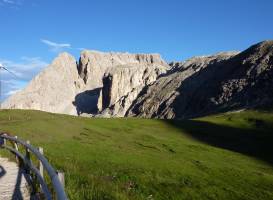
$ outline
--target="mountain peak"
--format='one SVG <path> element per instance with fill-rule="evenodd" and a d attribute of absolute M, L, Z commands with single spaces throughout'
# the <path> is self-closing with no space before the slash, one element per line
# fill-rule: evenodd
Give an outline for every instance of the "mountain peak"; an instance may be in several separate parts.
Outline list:
<path fill-rule="evenodd" d="M 163 60 L 159 54 L 137 54 L 113 52 L 103 52 L 86 50 L 82 51 L 78 64 L 73 56 L 66 52 L 61 53 L 54 60 L 51 65 L 33 79 L 25 89 L 11 97 L 3 103 L 3 107 L 10 108 L 34 109 L 67 114 L 86 114 L 118 116 L 135 116 L 170 118 L 185 118 L 233 109 L 242 108 L 253 108 L 273 105 L 272 86 L 273 40 L 268 40 L 254 45 L 242 52 L 223 52 L 212 55 L 195 57 L 183 62 L 171 63 L 171 67 Z"/>

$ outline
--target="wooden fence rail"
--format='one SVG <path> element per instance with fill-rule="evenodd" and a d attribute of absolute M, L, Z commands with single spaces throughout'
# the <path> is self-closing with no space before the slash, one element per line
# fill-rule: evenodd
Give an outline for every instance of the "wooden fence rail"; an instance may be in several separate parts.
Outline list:
<path fill-rule="evenodd" d="M 52 167 L 43 154 L 43 149 L 40 147 L 36 148 L 31 145 L 29 141 L 24 141 L 17 138 L 17 136 L 13 137 L 4 133 L 0 133 L 0 147 L 6 149 L 15 155 L 16 159 L 20 166 L 24 168 L 27 174 L 31 177 L 32 187 L 32 193 L 37 194 L 40 189 L 42 194 L 46 200 L 52 200 L 55 196 L 59 200 L 66 200 L 68 199 L 65 192 L 64 187 L 64 175 L 62 172 L 58 172 Z M 50 191 L 44 177 L 44 171 L 48 174 L 53 188 L 55 192 L 55 194 Z M 31 155 L 34 155 L 38 162 L 38 167 L 36 167 L 34 163 L 31 159 Z M 26 154 L 21 153 L 22 151 Z"/>

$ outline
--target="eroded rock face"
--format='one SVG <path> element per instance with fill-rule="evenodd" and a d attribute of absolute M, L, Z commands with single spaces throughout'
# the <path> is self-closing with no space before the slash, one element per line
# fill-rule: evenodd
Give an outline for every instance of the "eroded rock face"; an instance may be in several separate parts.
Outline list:
<path fill-rule="evenodd" d="M 239 109 L 268 108 L 273 108 L 273 41 L 267 41 L 255 45 L 242 52 L 228 52 L 209 56 L 195 57 L 184 62 L 174 62 L 167 65 L 158 54 L 105 53 L 94 51 L 83 51 L 78 64 L 71 55 L 64 53 L 57 57 L 50 66 L 33 79 L 25 89 L 9 98 L 2 104 L 3 108 L 33 109 L 66 114 L 96 116 L 138 116 L 152 118 L 175 118 L 179 119 L 197 117 L 215 113 Z"/>
<path fill-rule="evenodd" d="M 125 69 L 133 65 L 135 76 L 141 77 L 136 73 L 141 73 L 146 68 L 148 73 L 150 71 L 149 67 L 154 68 L 154 66 L 162 66 L 166 67 L 167 65 L 158 54 L 140 54 L 118 53 L 106 53 L 86 50 L 81 53 L 81 55 L 78 65 L 74 58 L 67 53 L 60 54 L 48 67 L 33 79 L 27 87 L 9 98 L 2 104 L 3 108 L 31 109 L 40 110 L 57 113 L 61 113 L 75 115 L 80 115 L 84 114 L 95 115 L 102 109 L 102 102 L 99 98 L 103 84 L 103 80 L 104 74 L 114 71 L 113 69 L 121 67 Z M 156 80 L 152 76 L 151 79 Z M 134 86 L 137 84 L 134 82 Z"/>
<path fill-rule="evenodd" d="M 95 87 L 102 86 L 102 78 L 107 71 L 108 70 L 117 66 L 136 65 L 150 65 L 154 64 L 163 65 L 167 65 L 163 60 L 159 54 L 140 54 L 118 53 L 107 53 L 95 51 L 90 51 L 86 50 L 81 53 L 79 68 L 79 72 L 80 76 L 84 81 L 86 83 L 87 87 L 91 88 Z"/>
<path fill-rule="evenodd" d="M 181 63 L 172 63 L 174 70 L 165 76 L 158 79 L 150 86 L 141 91 L 138 97 L 126 114 L 128 116 L 134 116 L 164 118 L 188 118 L 202 116 L 214 113 L 227 111 L 235 109 L 266 108 L 273 107 L 273 48 L 273 41 L 266 41 L 253 46 L 241 53 L 224 53 L 212 56 L 202 57 L 197 57 Z"/>
<path fill-rule="evenodd" d="M 78 69 L 80 75 L 89 91 L 96 91 L 96 95 L 95 99 L 97 99 L 96 105 L 96 109 L 93 113 L 96 115 L 103 113 L 99 116 L 124 116 L 126 110 L 130 105 L 144 85 L 146 85 L 156 80 L 157 74 L 164 73 L 169 66 L 164 61 L 159 54 L 140 54 L 118 53 L 106 53 L 94 51 L 84 51 L 81 55 Z M 91 101 L 86 101 L 86 97 L 82 99 L 87 103 Z M 87 104 L 82 107 L 86 108 Z M 109 78 L 109 80 L 105 79 Z"/>
<path fill-rule="evenodd" d="M 76 114 L 73 103 L 75 97 L 78 92 L 83 85 L 78 75 L 76 60 L 70 55 L 66 53 L 62 53 L 45 69 L 31 81 L 27 87 L 23 90 L 17 93 L 9 98 L 2 104 L 3 108 L 29 109 L 40 110 L 56 113 Z"/>
<path fill-rule="evenodd" d="M 117 66 L 116 68 L 112 68 L 108 73 L 106 73 L 103 79 L 103 87 L 101 95 L 102 105 L 102 111 L 103 115 L 106 115 L 123 117 L 128 109 L 136 98 L 141 90 L 146 86 L 150 84 L 156 80 L 158 76 L 166 72 L 169 67 L 165 65 L 153 64 L 140 64 L 142 65 L 137 64 L 133 65 Z"/>

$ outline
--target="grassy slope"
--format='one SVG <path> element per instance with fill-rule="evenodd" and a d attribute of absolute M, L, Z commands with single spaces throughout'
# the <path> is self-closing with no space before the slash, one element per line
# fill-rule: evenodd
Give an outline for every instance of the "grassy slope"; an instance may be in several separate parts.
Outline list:
<path fill-rule="evenodd" d="M 70 199 L 189 199 L 245 199 L 249 200 L 266 199 L 273 199 L 273 166 L 271 160 L 272 150 L 266 142 L 272 139 L 273 127 L 273 114 L 250 112 L 237 113 L 208 117 L 192 121 L 170 121 L 139 119 L 91 119 L 52 114 L 34 111 L 14 111 L 0 111 L 0 130 L 9 132 L 44 147 L 46 155 L 56 168 L 63 169 L 66 174 L 66 188 Z M 248 151 L 235 142 L 239 138 L 248 137 L 249 132 L 256 137 L 252 140 L 242 144 L 256 147 L 265 146 L 259 153 Z M 227 144 L 219 142 L 222 135 Z M 258 136 L 259 144 L 254 144 Z M 229 132 L 233 138 L 229 139 Z M 270 152 L 262 152 L 267 149 Z"/>

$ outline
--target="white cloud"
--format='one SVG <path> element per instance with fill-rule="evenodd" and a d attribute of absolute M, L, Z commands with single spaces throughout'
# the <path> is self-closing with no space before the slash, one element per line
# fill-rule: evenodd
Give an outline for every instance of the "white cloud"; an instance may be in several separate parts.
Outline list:
<path fill-rule="evenodd" d="M 65 49 L 71 49 L 71 44 L 67 43 L 58 43 L 45 39 L 41 39 L 41 42 L 49 46 L 51 51 L 55 52 L 59 52 L 64 50 Z"/>
<path fill-rule="evenodd" d="M 15 4 L 15 1 L 11 0 L 2 0 L 3 3 L 11 4 Z"/>
<path fill-rule="evenodd" d="M 86 48 L 75 48 L 80 51 L 86 50 Z"/>
<path fill-rule="evenodd" d="M 17 89 L 15 90 L 11 90 L 4 94 L 7 96 L 13 95 L 14 94 L 20 91 L 21 91 L 21 89 Z"/>
<path fill-rule="evenodd" d="M 22 80 L 28 80 L 30 79 L 35 75 L 42 69 L 46 66 L 48 65 L 48 63 L 44 61 L 39 57 L 21 57 L 20 61 L 19 62 L 15 62 L 10 60 L 0 59 L 0 63 L 1 63 L 8 69 Z M 1 73 L 5 75 L 6 76 L 10 76 L 8 72 L 4 71 Z"/>
<path fill-rule="evenodd" d="M 2 100 L 16 91 L 20 90 L 25 87 L 30 80 L 39 73 L 42 69 L 48 65 L 49 64 L 41 59 L 42 58 L 36 57 L 23 57 L 17 62 L 0 58 L 0 63 L 1 63 L 10 71 L 16 75 L 16 77 L 9 73 L 5 71 L 1 70 L 1 74 L 2 94 Z"/>
<path fill-rule="evenodd" d="M 11 8 L 19 8 L 19 6 L 21 6 L 23 4 L 24 0 L 0 0 L 0 6 L 3 5 L 1 6 L 5 5 L 9 6 Z"/>
<path fill-rule="evenodd" d="M 72 45 L 68 43 L 59 43 L 51 41 L 47 39 L 41 39 L 40 41 L 50 47 L 50 51 L 57 53 L 61 53 L 60 52 L 65 50 L 66 49 L 75 50 L 82 51 L 87 49 L 85 48 L 78 48 L 72 47 Z"/>

